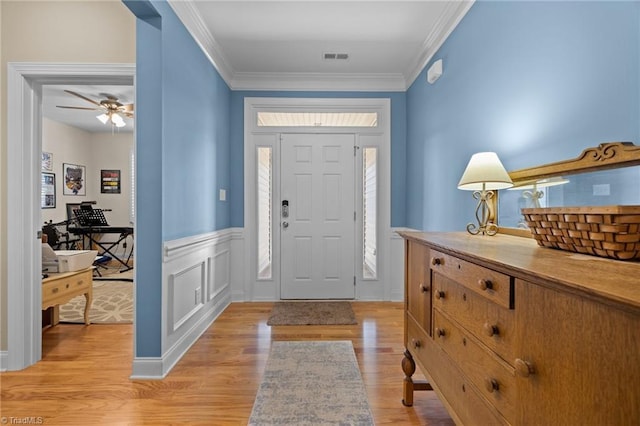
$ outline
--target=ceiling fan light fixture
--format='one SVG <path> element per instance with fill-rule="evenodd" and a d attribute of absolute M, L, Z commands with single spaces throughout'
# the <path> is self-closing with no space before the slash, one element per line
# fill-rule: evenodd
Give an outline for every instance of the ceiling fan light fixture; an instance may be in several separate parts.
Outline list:
<path fill-rule="evenodd" d="M 96 118 L 104 124 L 106 124 L 109 119 L 109 117 L 108 115 L 103 113 L 103 114 L 96 116 Z"/>
<path fill-rule="evenodd" d="M 123 119 L 120 115 L 116 113 L 112 113 L 111 116 L 111 120 L 113 124 L 117 127 L 124 127 L 126 124 Z"/>
<path fill-rule="evenodd" d="M 119 128 L 126 126 L 126 124 L 123 119 L 119 117 L 119 120 L 117 120 L 113 121 L 114 125 Z"/>

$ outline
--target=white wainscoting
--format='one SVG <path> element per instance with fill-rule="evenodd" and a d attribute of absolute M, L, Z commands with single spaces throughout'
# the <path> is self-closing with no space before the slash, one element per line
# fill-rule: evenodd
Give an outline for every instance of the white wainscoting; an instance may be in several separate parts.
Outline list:
<path fill-rule="evenodd" d="M 162 379 L 232 301 L 231 275 L 232 271 L 232 258 L 241 259 L 244 253 L 240 251 L 232 255 L 233 239 L 237 237 L 242 241 L 242 231 L 232 228 L 214 232 L 165 242 L 163 246 L 162 289 L 162 356 L 157 358 L 141 357 L 134 358 L 132 379 Z"/>
<path fill-rule="evenodd" d="M 7 371 L 8 365 L 8 355 L 7 351 L 0 351 L 0 372 L 2 372 Z"/>
<path fill-rule="evenodd" d="M 131 379 L 162 379 L 231 302 L 252 301 L 260 292 L 253 288 L 249 282 L 245 254 L 244 228 L 229 228 L 224 230 L 166 242 L 163 247 L 162 334 L 162 357 L 135 357 Z M 360 294 L 359 300 L 379 300 L 402 301 L 404 297 L 404 241 L 396 232 L 407 228 L 394 228 L 391 232 L 388 257 L 383 285 L 372 285 L 366 295 Z M 358 286 L 366 286 L 367 282 L 358 282 Z"/>
<path fill-rule="evenodd" d="M 391 297 L 391 301 L 404 301 L 404 281 L 405 267 L 404 263 L 405 249 L 404 239 L 396 232 L 405 231 L 418 231 L 414 229 L 404 228 L 393 228 L 390 246 L 391 248 L 390 258 L 391 268 L 391 278 L 392 282 Z"/>

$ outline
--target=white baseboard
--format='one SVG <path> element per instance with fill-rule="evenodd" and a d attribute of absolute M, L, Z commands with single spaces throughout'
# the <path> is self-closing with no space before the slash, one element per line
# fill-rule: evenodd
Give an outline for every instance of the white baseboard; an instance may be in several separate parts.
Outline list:
<path fill-rule="evenodd" d="M 187 332 L 183 334 L 176 344 L 172 347 L 161 357 L 156 358 L 150 357 L 146 357 L 134 358 L 133 363 L 131 380 L 158 380 L 163 379 L 188 351 L 191 346 L 195 343 L 231 302 L 227 296 L 226 298 L 219 300 L 209 312 Z"/>

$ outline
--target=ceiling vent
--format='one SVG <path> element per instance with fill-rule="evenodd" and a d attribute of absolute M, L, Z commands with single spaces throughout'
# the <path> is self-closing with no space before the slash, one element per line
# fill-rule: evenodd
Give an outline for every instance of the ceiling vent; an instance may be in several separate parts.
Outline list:
<path fill-rule="evenodd" d="M 326 60 L 347 60 L 350 56 L 346 53 L 324 53 L 323 57 L 325 61 Z"/>

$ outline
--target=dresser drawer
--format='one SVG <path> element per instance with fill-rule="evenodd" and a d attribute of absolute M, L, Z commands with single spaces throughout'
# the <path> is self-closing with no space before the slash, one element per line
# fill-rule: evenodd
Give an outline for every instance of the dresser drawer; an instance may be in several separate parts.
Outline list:
<path fill-rule="evenodd" d="M 513 299 L 512 294 L 512 281 L 510 276 L 492 270 L 431 249 L 431 257 L 430 262 L 432 270 L 457 282 L 483 297 L 506 308 L 511 308 Z"/>
<path fill-rule="evenodd" d="M 515 319 L 514 310 L 507 309 L 502 306 L 488 301 L 483 297 L 465 287 L 438 273 L 433 273 L 433 279 L 434 307 L 452 317 L 479 340 L 505 360 L 510 363 L 514 361 Z"/>
<path fill-rule="evenodd" d="M 427 377 L 445 406 L 458 423 L 469 425 L 509 425 L 507 421 L 477 393 L 476 389 L 471 383 L 454 364 L 447 354 L 427 336 L 422 331 L 413 320 L 409 319 L 407 325 L 407 331 L 409 338 L 409 344 L 408 348 L 421 370 Z M 416 347 L 412 342 L 420 342 Z"/>
<path fill-rule="evenodd" d="M 515 370 L 484 347 L 473 337 L 436 309 L 434 313 L 434 337 L 436 344 L 443 348 L 464 374 L 477 388 L 479 393 L 485 397 L 506 419 L 512 422 L 515 417 L 516 394 L 515 387 Z"/>
<path fill-rule="evenodd" d="M 72 296 L 77 295 L 80 290 L 85 289 L 90 290 L 90 286 L 92 285 L 92 271 L 87 271 L 87 272 L 75 275 L 63 277 L 59 279 L 51 280 L 42 284 L 42 299 L 43 309 L 58 303 L 50 303 L 53 301 L 57 301 L 61 299 L 71 298 Z"/>

